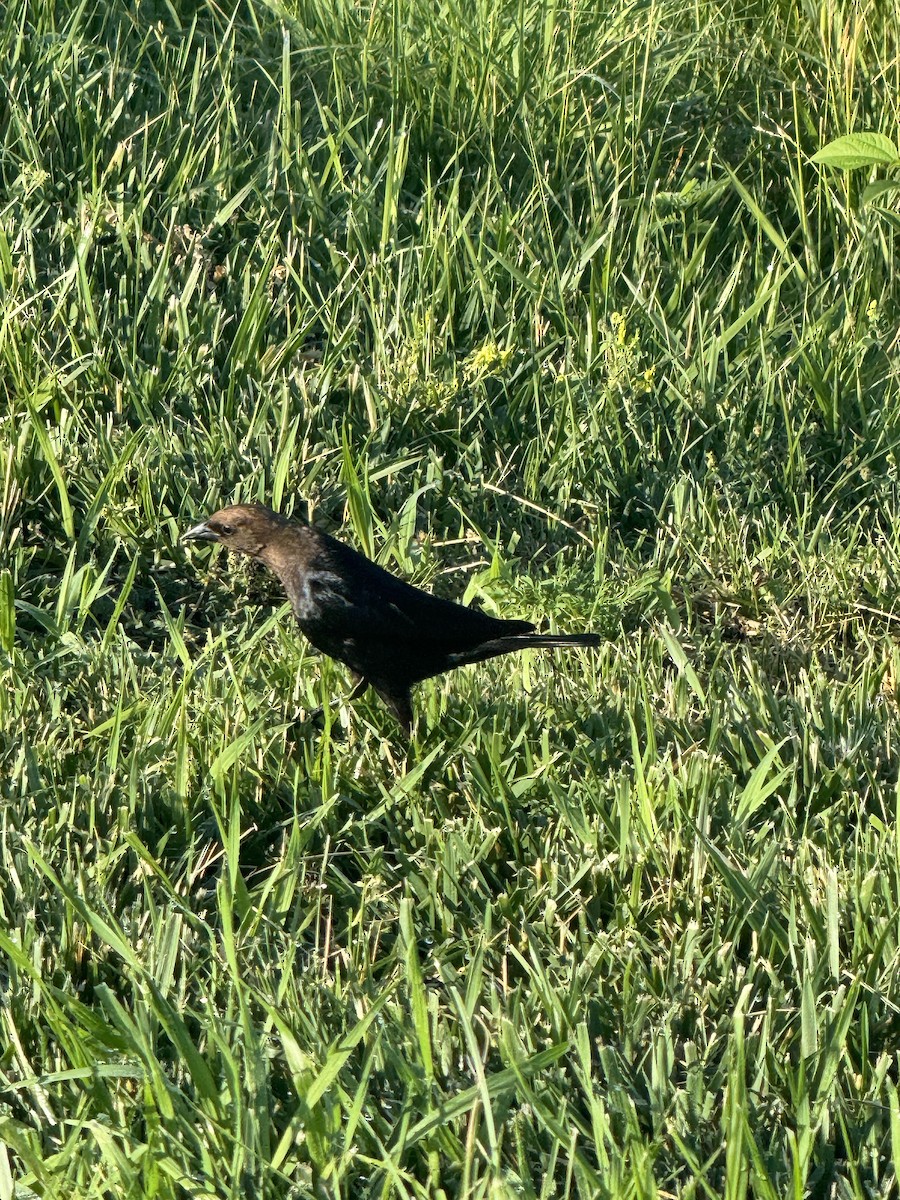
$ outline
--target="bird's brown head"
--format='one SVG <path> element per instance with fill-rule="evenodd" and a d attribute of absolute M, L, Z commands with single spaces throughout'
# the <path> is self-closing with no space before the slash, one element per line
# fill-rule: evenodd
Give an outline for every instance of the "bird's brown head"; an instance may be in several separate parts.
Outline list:
<path fill-rule="evenodd" d="M 265 558 L 267 549 L 289 523 L 286 519 L 265 506 L 256 504 L 230 506 L 216 512 L 204 521 L 188 530 L 182 536 L 182 541 L 201 540 L 218 542 L 229 550 L 257 558 Z"/>

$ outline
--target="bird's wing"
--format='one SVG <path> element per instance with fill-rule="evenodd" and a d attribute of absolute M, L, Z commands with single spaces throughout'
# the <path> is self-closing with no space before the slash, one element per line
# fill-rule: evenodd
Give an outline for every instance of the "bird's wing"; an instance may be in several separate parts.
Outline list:
<path fill-rule="evenodd" d="M 474 642 L 531 627 L 526 622 L 506 622 L 481 612 L 432 595 L 404 582 L 344 545 L 332 541 L 328 553 L 309 565 L 305 574 L 305 603 L 294 604 L 301 627 L 307 624 L 306 615 L 301 610 L 306 607 L 313 623 L 334 638 L 364 638 L 387 645 L 395 642 L 440 645 Z"/>

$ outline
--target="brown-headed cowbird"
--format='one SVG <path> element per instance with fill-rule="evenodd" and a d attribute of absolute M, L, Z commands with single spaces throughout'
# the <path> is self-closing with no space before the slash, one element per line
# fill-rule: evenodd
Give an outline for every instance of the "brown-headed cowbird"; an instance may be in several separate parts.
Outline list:
<path fill-rule="evenodd" d="M 184 533 L 183 540 L 210 540 L 263 562 L 282 582 L 300 627 L 313 646 L 349 667 L 355 684 L 350 698 L 355 698 L 370 684 L 409 733 L 412 726 L 411 688 L 415 683 L 451 669 L 530 647 L 598 646 L 601 640 L 596 634 L 546 635 L 536 633 L 533 623 L 501 619 L 432 595 L 402 581 L 340 541 L 311 526 L 287 519 L 264 506 L 252 504 L 226 507 Z"/>

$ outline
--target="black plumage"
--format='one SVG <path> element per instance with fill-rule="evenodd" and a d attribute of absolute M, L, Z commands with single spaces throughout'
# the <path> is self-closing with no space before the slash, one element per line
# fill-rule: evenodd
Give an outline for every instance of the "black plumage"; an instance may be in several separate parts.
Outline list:
<path fill-rule="evenodd" d="M 371 684 L 407 731 L 412 729 L 411 687 L 418 682 L 451 669 L 530 647 L 596 646 L 601 642 L 597 634 L 540 635 L 529 621 L 501 619 L 430 594 L 408 584 L 338 540 L 312 526 L 291 521 L 261 505 L 236 505 L 221 510 L 183 534 L 185 540 L 213 540 L 232 550 L 262 561 L 280 580 L 291 603 L 300 628 L 315 648 L 349 666 L 355 682 L 353 698 Z"/>

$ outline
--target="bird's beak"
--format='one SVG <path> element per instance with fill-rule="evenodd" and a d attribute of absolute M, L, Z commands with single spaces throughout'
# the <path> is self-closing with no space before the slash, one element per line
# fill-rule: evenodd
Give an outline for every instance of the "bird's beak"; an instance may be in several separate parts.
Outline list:
<path fill-rule="evenodd" d="M 212 529 L 205 522 L 201 522 L 188 530 L 182 535 L 181 541 L 201 540 L 218 541 L 218 534 Z"/>

